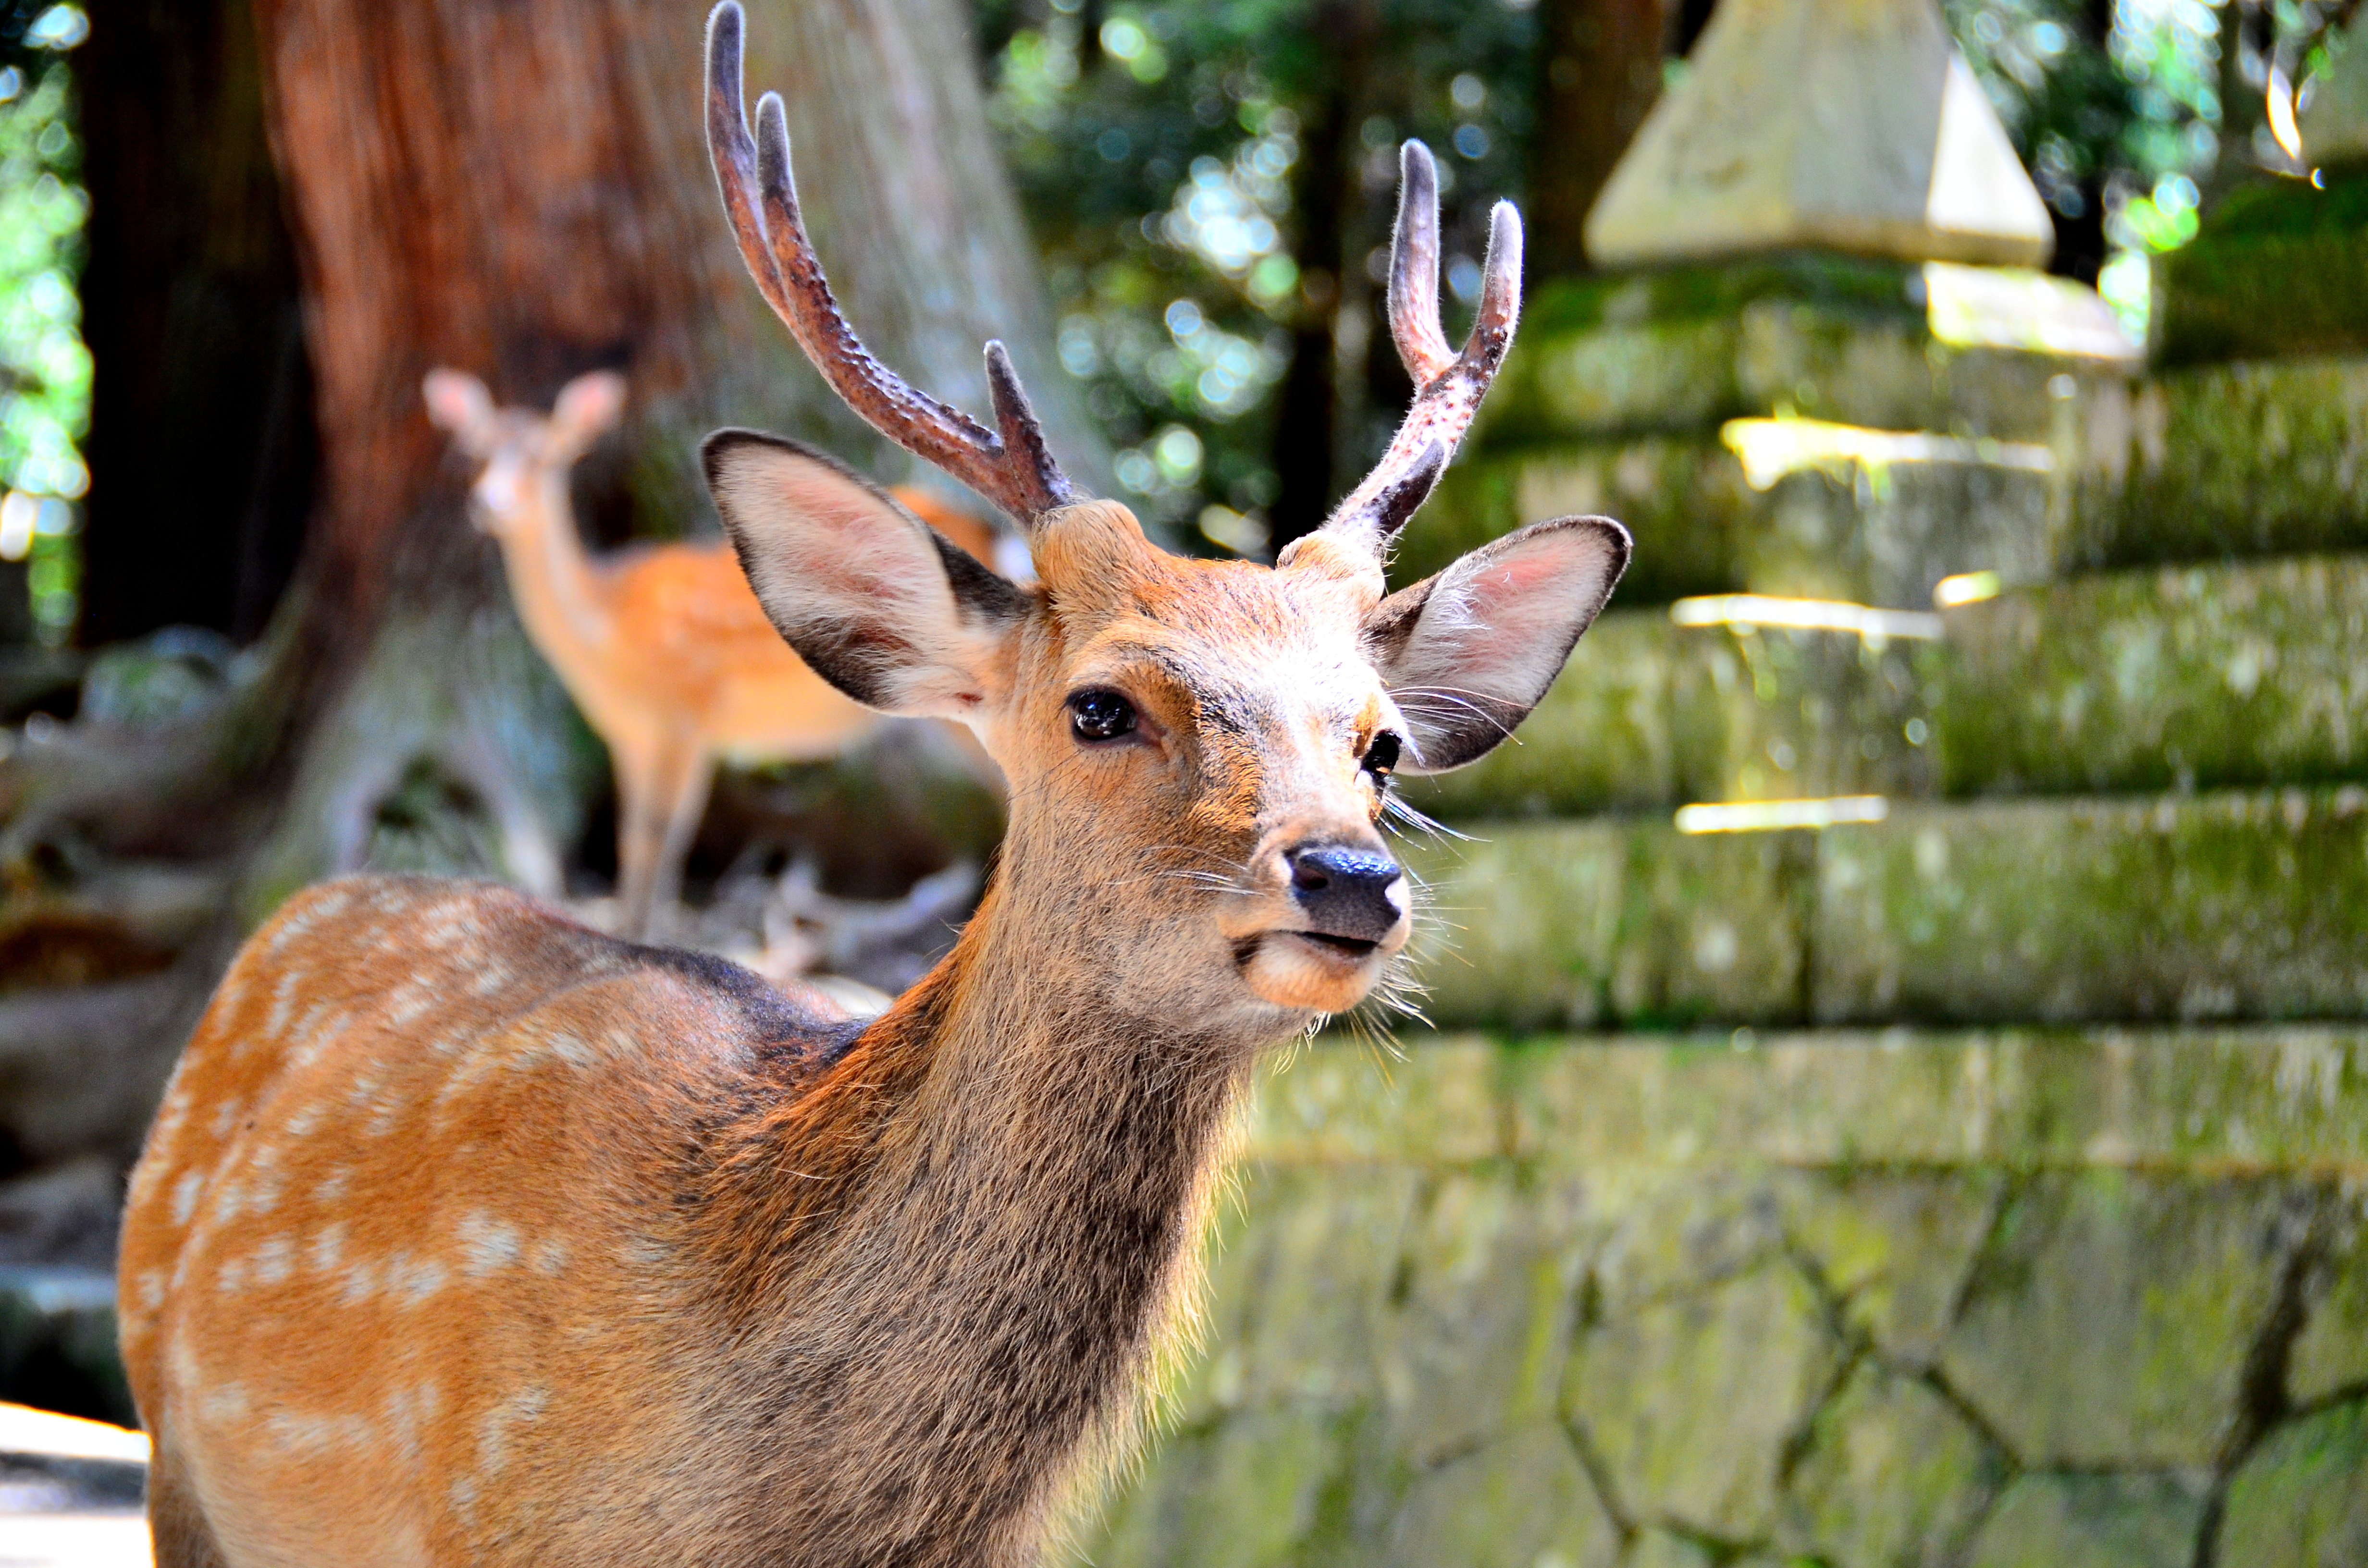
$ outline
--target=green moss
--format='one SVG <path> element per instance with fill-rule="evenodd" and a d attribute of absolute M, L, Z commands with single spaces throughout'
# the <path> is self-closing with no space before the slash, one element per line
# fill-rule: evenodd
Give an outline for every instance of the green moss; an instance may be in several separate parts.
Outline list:
<path fill-rule="evenodd" d="M 2358 649 L 2368 641 L 2368 557 L 2321 557 L 2248 564 L 2108 574 L 2027 588 L 1949 613 L 1947 641 L 1931 665 L 1946 694 L 1933 710 L 1943 786 L 1950 792 L 2136 790 L 2344 779 L 2368 774 L 2368 681 L 2363 681 Z"/>
<path fill-rule="evenodd" d="M 2058 457 L 2064 467 L 2067 531 L 2062 559 L 2097 567 L 2362 547 L 2368 537 L 2368 358 L 2299 358 L 2215 366 L 2169 372 L 2129 388 L 2107 386 L 2082 401 Z M 2354 250 L 2368 267 L 2368 244 Z M 2368 300 L 2367 278 L 2356 297 Z"/>
<path fill-rule="evenodd" d="M 2230 1483 L 2217 1560 L 2224 1563 L 2292 1564 L 2295 1568 L 2330 1568 L 2368 1561 L 2368 1405 L 2357 1400 L 2273 1430 L 2249 1457 Z"/>
<path fill-rule="evenodd" d="M 1988 1501 L 2004 1481 L 2006 1465 L 1972 1426 L 1930 1388 L 1862 1360 L 1811 1425 L 1802 1456 L 1787 1475 L 1784 1538 L 1798 1550 L 1845 1568 L 1957 1561 Z"/>
<path fill-rule="evenodd" d="M 2173 1477 L 2032 1474 L 2019 1478 L 2008 1490 L 1977 1539 L 1969 1561 L 1973 1568 L 2186 1568 L 2198 1560 L 2196 1546 L 2203 1507 L 2202 1488 Z"/>
<path fill-rule="evenodd" d="M 2265 180 L 2233 192 L 2206 220 L 2197 239 L 2157 263 L 2158 344 L 2163 363 L 2177 364 L 2368 348 L 2368 176 L 2330 177 L 2324 191 L 2300 181 Z"/>

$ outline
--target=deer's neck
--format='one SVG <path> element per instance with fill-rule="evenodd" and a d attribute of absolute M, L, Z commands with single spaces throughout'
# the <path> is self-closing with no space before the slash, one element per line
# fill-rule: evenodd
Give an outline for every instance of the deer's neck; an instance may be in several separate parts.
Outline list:
<path fill-rule="evenodd" d="M 746 1259 L 734 1290 L 770 1394 L 801 1403 L 827 1388 L 834 1407 L 868 1415 L 834 1427 L 824 1465 L 842 1490 L 825 1510 L 874 1540 L 912 1500 L 937 1496 L 950 1481 L 997 1476 L 995 1492 L 970 1498 L 975 1524 L 1033 1514 L 1087 1440 L 1130 1420 L 1132 1391 L 1191 1288 L 1195 1245 L 1258 1042 L 1194 1029 L 1190 1019 L 1139 1017 L 1114 1006 L 1087 973 L 1049 970 L 1000 888 L 994 891 L 951 957 L 866 1032 L 820 1081 L 747 1126 L 719 1174 L 737 1192 L 711 1210 L 711 1221 L 761 1233 L 761 1258 L 745 1238 L 716 1259 Z"/>
<path fill-rule="evenodd" d="M 564 472 L 543 472 L 520 486 L 513 512 L 499 533 L 506 571 L 520 618 L 538 647 L 571 679 L 604 654 L 610 639 L 609 615 L 600 595 L 595 568 L 582 543 L 569 499 Z"/>

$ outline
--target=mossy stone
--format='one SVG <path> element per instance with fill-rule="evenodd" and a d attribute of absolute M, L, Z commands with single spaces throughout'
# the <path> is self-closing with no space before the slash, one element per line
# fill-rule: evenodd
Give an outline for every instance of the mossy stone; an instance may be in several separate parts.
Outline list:
<path fill-rule="evenodd" d="M 2368 348 L 2368 170 L 2355 169 L 2328 171 L 2321 187 L 2309 181 L 2263 178 L 2231 191 L 2206 217 L 2195 240 L 2157 262 L 2157 347 L 2163 363 L 2177 364 Z"/>
<path fill-rule="evenodd" d="M 2317 557 L 2095 574 L 2022 589 L 1947 612 L 1948 639 L 1928 656 L 1928 670 L 1944 695 L 1931 708 L 1942 788 L 1951 794 L 2164 790 L 2337 780 L 2368 776 L 2368 672 L 2358 653 L 2368 639 L 2368 556 Z"/>
<path fill-rule="evenodd" d="M 1989 1169 L 1939 1172 L 1911 1168 L 1861 1171 L 1846 1167 L 1805 1176 L 1789 1190 L 1784 1231 L 1790 1243 L 1814 1260 L 1823 1284 L 1838 1297 L 1846 1322 L 1864 1331 L 1893 1365 L 1928 1366 L 1949 1326 L 1961 1291 L 1992 1221 L 2004 1178 Z"/>
<path fill-rule="evenodd" d="M 2281 1568 L 2346 1568 L 2368 1561 L 2368 1403 L 2355 1400 L 2275 1428 L 2261 1441 L 2231 1480 L 2219 1540 L 2218 1562 L 2233 1564 L 2277 1564 Z"/>
<path fill-rule="evenodd" d="M 2277 1179 L 2173 1178 L 2095 1171 L 2035 1178 L 2008 1207 L 1964 1292 L 1962 1312 L 1943 1344 L 1938 1364 L 1950 1384 L 1983 1414 L 2021 1461 L 2036 1466 L 2210 1468 L 2238 1417 L 2240 1383 L 2248 1350 L 2273 1309 L 2283 1248 L 2293 1244 L 2280 1222 L 2288 1191 Z"/>
<path fill-rule="evenodd" d="M 1969 1560 L 1970 1568 L 2187 1568 L 2197 1560 L 2196 1543 L 2204 1506 L 2202 1485 L 2159 1476 L 2062 1475 L 2025 1474 L 2009 1485 L 1977 1538 Z"/>
<path fill-rule="evenodd" d="M 1385 1551 L 1376 1560 L 1405 1568 L 1613 1568 L 1622 1544 L 1616 1526 L 1586 1475 L 1568 1437 L 1558 1426 L 1546 1422 L 1523 1425 L 1424 1473 L 1410 1487 Z"/>
<path fill-rule="evenodd" d="M 2289 1351 L 2286 1392 L 2291 1401 L 2308 1405 L 2368 1385 L 2368 1204 L 2354 1183 L 2334 1203 L 2325 1251 L 2309 1286 L 2305 1323 Z M 2341 1093 L 2340 1079 L 2328 1087 Z"/>
<path fill-rule="evenodd" d="M 1565 1412 L 1601 1457 L 1619 1501 L 1634 1518 L 1665 1521 L 1730 1541 L 1760 1538 L 1774 1525 L 1784 1452 L 1830 1377 L 1839 1349 L 1825 1331 L 1815 1295 L 1797 1273 L 1778 1263 L 1718 1284 L 1611 1315 L 1579 1336 L 1574 1347 L 1564 1397 Z"/>
<path fill-rule="evenodd" d="M 1893 1564 L 1955 1562 L 2006 1474 L 2002 1460 L 1938 1392 L 1862 1360 L 1812 1424 L 1806 1448 L 1787 1478 L 1784 1539 L 1799 1551 L 1839 1568 L 1892 1568 Z"/>
<path fill-rule="evenodd" d="M 2078 401 L 2056 452 L 2066 499 L 2062 556 L 2067 564 L 2103 567 L 2362 548 L 2368 537 L 2368 356 L 2238 362 L 2165 372 L 2133 384 L 2105 383 Z"/>

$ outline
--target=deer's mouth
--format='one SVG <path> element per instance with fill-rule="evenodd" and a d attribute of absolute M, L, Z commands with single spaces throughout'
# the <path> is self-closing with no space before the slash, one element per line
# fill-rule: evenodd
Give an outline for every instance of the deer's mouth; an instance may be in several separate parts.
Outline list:
<path fill-rule="evenodd" d="M 1380 944 L 1376 941 L 1309 930 L 1300 930 L 1283 933 L 1355 961 L 1360 961 L 1376 951 Z"/>

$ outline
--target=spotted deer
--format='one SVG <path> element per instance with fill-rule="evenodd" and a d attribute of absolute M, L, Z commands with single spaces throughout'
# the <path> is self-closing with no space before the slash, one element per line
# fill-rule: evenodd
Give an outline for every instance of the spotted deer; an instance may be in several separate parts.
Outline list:
<path fill-rule="evenodd" d="M 837 755 L 872 730 L 878 717 L 817 675 L 777 634 L 724 543 L 637 545 L 596 560 L 585 550 L 568 491 L 575 463 L 620 416 L 626 383 L 615 371 L 593 371 L 568 383 L 548 415 L 495 406 L 482 381 L 445 368 L 429 373 L 423 390 L 429 415 L 481 469 L 472 490 L 472 515 L 498 542 L 516 607 L 528 633 L 610 751 L 618 792 L 618 934 L 641 938 L 677 895 L 683 859 L 705 807 L 717 760 L 807 760 Z M 998 540 L 991 528 L 915 489 L 891 493 L 973 554 L 991 559 Z"/>
<path fill-rule="evenodd" d="M 712 959 L 611 939 L 502 888 L 389 879 L 342 880 L 293 899 L 237 959 L 185 1053 L 133 1181 L 120 1266 L 123 1352 L 155 1453 L 148 1500 L 161 1564 L 1021 1564 L 1138 1427 L 1150 1369 L 1190 1315 L 1198 1235 L 1259 1051 L 1365 998 L 1408 937 L 1407 883 L 1377 829 L 1393 774 L 1458 767 L 1490 749 L 1541 697 L 1626 563 L 1627 536 L 1602 519 L 1557 519 L 1507 536 L 1415 585 L 1385 593 L 1382 555 L 1440 472 L 1505 353 L 1518 312 L 1520 225 L 1497 207 L 1476 325 L 1455 353 L 1437 318 L 1435 177 L 1427 153 L 1407 144 L 1390 290 L 1395 335 L 1418 390 L 1389 452 L 1326 524 L 1267 566 L 1164 555 L 1123 506 L 1082 495 L 1053 461 L 1001 345 L 987 345 L 996 429 L 907 386 L 866 353 L 834 302 L 800 219 L 780 99 L 742 115 L 742 16 L 727 0 L 709 28 L 709 133 L 725 209 L 757 284 L 837 391 L 876 425 L 1024 521 L 1039 580 L 1025 588 L 990 572 L 833 460 L 779 437 L 727 429 L 704 447 L 712 489 L 760 602 L 809 666 L 865 706 L 971 723 L 1012 780 L 1007 842 L 991 888 L 951 954 L 881 1017 L 860 1027 Z"/>

